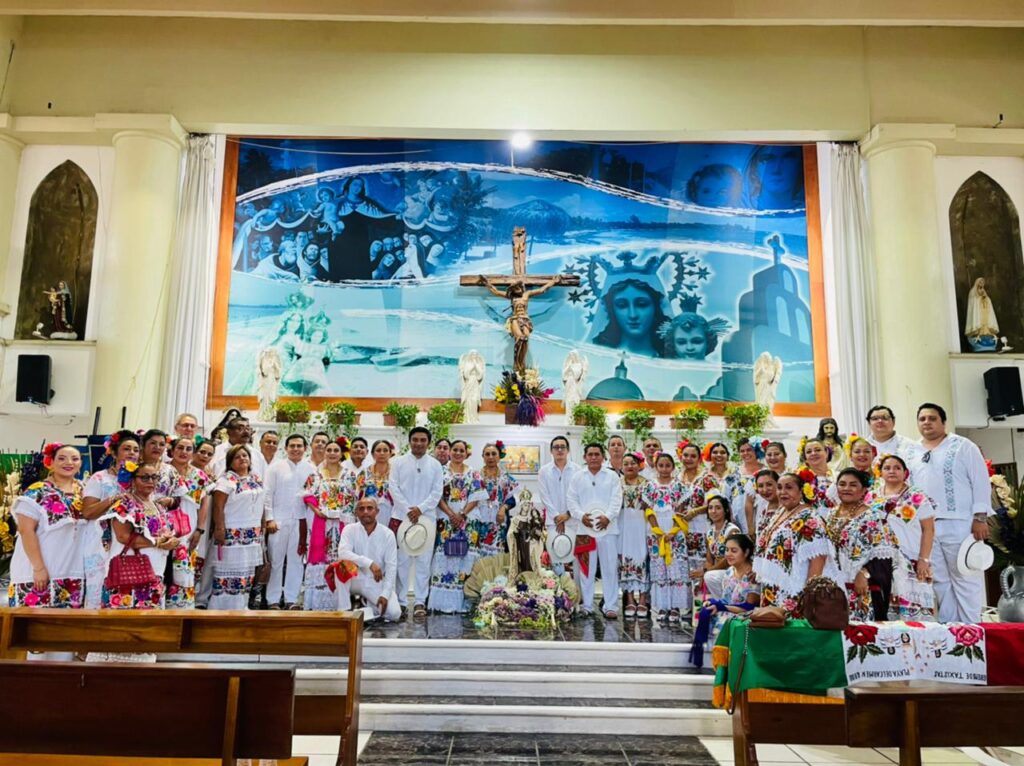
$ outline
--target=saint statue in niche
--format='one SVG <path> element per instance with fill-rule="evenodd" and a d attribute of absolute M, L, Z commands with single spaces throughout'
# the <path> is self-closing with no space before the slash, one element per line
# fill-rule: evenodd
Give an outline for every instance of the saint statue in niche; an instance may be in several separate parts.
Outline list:
<path fill-rule="evenodd" d="M 998 340 L 999 326 L 991 300 L 985 288 L 985 279 L 979 277 L 975 281 L 973 286 L 968 294 L 966 316 L 964 333 L 972 349 L 976 352 L 991 352 L 996 350 Z"/>
<path fill-rule="evenodd" d="M 49 334 L 50 339 L 69 340 L 76 340 L 78 336 L 71 323 L 70 318 L 73 313 L 70 291 L 65 281 L 59 281 L 57 287 L 42 291 L 49 300 L 49 309 L 54 330 Z M 33 334 L 38 337 L 42 337 L 39 326 Z"/>
<path fill-rule="evenodd" d="M 541 563 L 541 555 L 544 550 L 544 539 L 545 529 L 542 515 L 532 504 L 532 495 L 528 489 L 524 489 L 520 495 L 516 514 L 511 518 L 507 539 L 509 550 L 509 569 L 508 578 L 511 583 L 520 573 L 527 572 L 540 573 L 542 568 Z"/>

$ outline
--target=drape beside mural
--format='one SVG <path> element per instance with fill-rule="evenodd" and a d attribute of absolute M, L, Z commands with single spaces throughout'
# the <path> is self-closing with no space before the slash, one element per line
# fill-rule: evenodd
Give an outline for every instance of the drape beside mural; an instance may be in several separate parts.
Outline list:
<path fill-rule="evenodd" d="M 513 227 L 526 227 L 528 274 L 576 274 L 581 286 L 550 291 L 531 300 L 530 363 L 558 390 L 565 354 L 577 348 L 591 360 L 587 389 L 593 398 L 660 402 L 753 400 L 753 364 L 762 351 L 781 358 L 784 368 L 777 399 L 795 414 L 824 412 L 828 404 L 821 283 L 815 155 L 812 147 L 781 145 L 538 142 L 523 150 L 501 141 L 243 139 L 229 139 L 210 400 L 215 406 L 256 394 L 256 356 L 273 346 L 282 360 L 281 394 L 317 397 L 444 399 L 458 397 L 457 357 L 475 347 L 487 362 L 486 392 L 511 361 L 511 342 L 504 328 L 508 310 L 481 288 L 458 286 L 461 274 L 511 274 Z"/>

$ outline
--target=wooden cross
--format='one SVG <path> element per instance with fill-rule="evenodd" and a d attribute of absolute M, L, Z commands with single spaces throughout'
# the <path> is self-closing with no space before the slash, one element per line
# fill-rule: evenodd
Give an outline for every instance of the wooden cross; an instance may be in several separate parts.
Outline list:
<path fill-rule="evenodd" d="M 525 377 L 528 343 L 533 327 L 528 311 L 529 299 L 540 295 L 555 287 L 580 286 L 580 277 L 576 275 L 526 275 L 526 231 L 524 227 L 516 227 L 513 232 L 513 275 L 464 275 L 460 277 L 460 286 L 484 286 L 495 296 L 510 300 L 511 314 L 506 322 L 506 329 L 514 342 L 514 370 L 518 376 Z"/>

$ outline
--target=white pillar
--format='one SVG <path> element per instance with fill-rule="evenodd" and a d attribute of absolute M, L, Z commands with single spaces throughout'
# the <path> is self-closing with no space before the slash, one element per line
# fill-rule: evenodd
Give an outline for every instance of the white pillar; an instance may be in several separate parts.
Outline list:
<path fill-rule="evenodd" d="M 864 317 L 865 322 L 877 321 L 881 375 L 881 402 L 894 409 L 900 431 L 915 436 L 916 407 L 924 401 L 934 401 L 951 411 L 952 397 L 949 361 L 948 312 L 957 310 L 948 304 L 940 250 L 934 164 L 936 145 L 926 140 L 908 139 L 887 141 L 876 132 L 862 147 L 867 160 L 873 246 L 877 284 L 877 317 Z"/>
<path fill-rule="evenodd" d="M 161 377 L 160 373 L 170 274 L 169 263 L 179 187 L 181 154 L 185 135 L 172 116 L 167 118 L 164 129 L 153 128 L 120 130 L 112 137 L 115 154 L 110 231 L 102 278 L 94 391 L 94 403 L 102 408 L 100 430 L 108 431 L 119 426 L 122 406 L 127 407 L 126 427 L 137 428 L 155 427 Z"/>
<path fill-rule="evenodd" d="M 11 244 L 11 233 L 17 183 L 19 173 L 21 154 L 24 145 L 18 140 L 0 133 L 0 311 L 0 316 L 11 310 L 11 306 L 3 305 L 3 298 L 7 293 L 6 275 Z M 17 289 L 12 293 L 17 297 Z"/>

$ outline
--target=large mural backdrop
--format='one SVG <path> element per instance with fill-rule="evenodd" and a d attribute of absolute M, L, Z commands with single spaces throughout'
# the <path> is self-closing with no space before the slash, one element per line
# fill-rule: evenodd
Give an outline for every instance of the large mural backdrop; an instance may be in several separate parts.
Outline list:
<path fill-rule="evenodd" d="M 528 274 L 572 273 L 582 278 L 580 287 L 556 288 L 532 300 L 531 364 L 558 390 L 565 354 L 577 348 L 590 359 L 589 396 L 596 399 L 672 401 L 751 401 L 753 362 L 766 350 L 785 365 L 777 400 L 783 403 L 815 403 L 828 395 L 816 388 L 814 328 L 811 270 L 807 212 L 805 147 L 788 145 L 591 143 L 542 141 L 520 150 L 503 141 L 232 139 L 228 165 L 222 259 L 231 259 L 228 294 L 220 297 L 213 394 L 231 397 L 255 395 L 257 355 L 274 346 L 283 362 L 282 394 L 321 397 L 450 398 L 459 396 L 457 357 L 475 347 L 487 360 L 487 391 L 511 361 L 511 342 L 505 330 L 508 306 L 480 287 L 459 287 L 460 274 L 511 274 L 513 227 L 526 227 Z"/>

